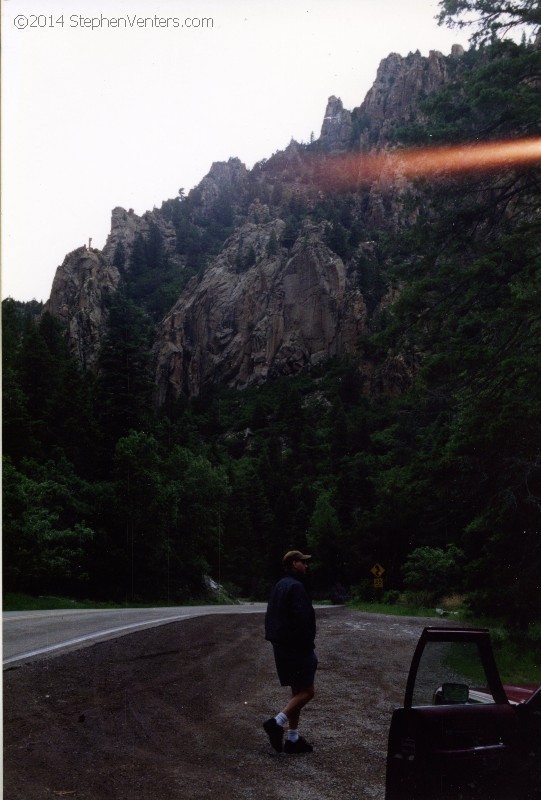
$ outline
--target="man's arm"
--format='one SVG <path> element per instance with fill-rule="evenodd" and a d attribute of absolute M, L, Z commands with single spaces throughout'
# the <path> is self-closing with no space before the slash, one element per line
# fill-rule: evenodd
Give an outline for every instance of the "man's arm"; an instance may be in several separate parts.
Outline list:
<path fill-rule="evenodd" d="M 289 594 L 289 608 L 291 623 L 293 642 L 298 643 L 299 647 L 303 649 L 313 649 L 316 632 L 315 615 L 311 601 L 305 588 L 301 583 L 295 583 L 291 588 Z"/>

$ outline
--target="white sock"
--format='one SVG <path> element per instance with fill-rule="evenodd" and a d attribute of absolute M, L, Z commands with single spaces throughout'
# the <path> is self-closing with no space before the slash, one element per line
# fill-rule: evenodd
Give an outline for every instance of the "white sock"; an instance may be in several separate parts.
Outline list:
<path fill-rule="evenodd" d="M 287 722 L 287 716 L 282 712 L 281 712 L 275 717 L 275 722 L 276 720 L 277 724 L 283 727 Z"/>
<path fill-rule="evenodd" d="M 295 742 L 299 739 L 299 735 L 297 730 L 288 729 L 287 737 L 288 741 Z"/>

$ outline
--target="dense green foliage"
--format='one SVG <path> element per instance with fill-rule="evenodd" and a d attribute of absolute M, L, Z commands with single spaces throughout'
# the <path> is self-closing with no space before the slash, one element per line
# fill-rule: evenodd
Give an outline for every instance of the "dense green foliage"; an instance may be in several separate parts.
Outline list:
<path fill-rule="evenodd" d="M 415 185 L 403 208 L 418 208 L 417 221 L 401 228 L 399 237 L 365 227 L 366 193 L 329 193 L 314 200 L 290 192 L 284 179 L 294 158 L 300 181 L 308 185 L 314 170 L 312 144 L 257 165 L 235 197 L 224 191 L 207 211 L 198 192 L 166 202 L 161 210 L 176 230 L 176 256 L 167 258 L 157 226 L 136 243 L 128 270 L 123 251 L 114 254 L 124 279 L 109 308 L 109 330 L 102 343 L 97 377 L 82 373 L 67 350 L 58 322 L 10 300 L 4 302 L 4 583 L 6 591 L 63 593 L 99 599 L 180 601 L 203 594 L 203 573 L 248 595 L 263 598 L 286 548 L 312 548 L 314 555 L 312 578 L 316 595 L 325 596 L 339 584 L 350 589 L 372 583 L 371 566 L 382 563 L 386 590 L 466 593 L 474 610 L 499 614 L 524 627 L 541 610 L 540 447 L 541 239 L 539 170 L 511 169 Z M 397 356 L 413 378 L 402 394 L 372 396 L 358 360 L 327 363 L 308 373 L 238 393 L 211 386 L 198 398 L 180 398 L 161 412 L 153 408 L 150 348 L 153 324 L 175 300 L 184 280 L 202 270 L 255 198 L 269 205 L 287 223 L 280 241 L 269 243 L 269 256 L 294 243 L 305 219 L 326 225 L 326 243 L 347 262 L 350 276 L 366 297 L 371 332 L 362 343 L 362 361 L 378 366 Z M 401 142 L 451 142 L 541 133 L 540 52 L 530 45 L 497 42 L 468 52 L 450 87 L 425 102 L 429 125 L 398 131 Z M 379 308 L 389 283 L 401 288 L 394 306 Z M 254 255 L 239 248 L 237 270 L 250 269 Z M 460 11 L 459 4 L 444 2 L 448 15 Z"/>
<path fill-rule="evenodd" d="M 541 26 L 541 11 L 538 0 L 440 0 L 439 4 L 440 8 L 439 20 L 440 24 L 444 23 L 451 27 L 474 27 L 472 38 L 474 42 L 494 41 L 495 38 L 503 38 L 518 27 L 522 31 Z"/>

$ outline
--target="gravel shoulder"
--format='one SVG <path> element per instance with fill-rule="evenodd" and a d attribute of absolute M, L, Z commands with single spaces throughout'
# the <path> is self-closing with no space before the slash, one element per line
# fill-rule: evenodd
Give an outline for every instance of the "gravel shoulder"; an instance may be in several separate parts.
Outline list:
<path fill-rule="evenodd" d="M 263 615 L 226 615 L 190 619 L 94 645 L 76 652 L 32 662 L 4 671 L 4 800 L 38 800 L 63 797 L 79 800 L 201 800 L 212 797 L 245 800 L 380 800 L 384 794 L 386 741 L 392 709 L 401 703 L 409 662 L 421 629 L 434 620 L 388 617 L 335 608 L 318 610 L 316 697 L 302 715 L 300 731 L 315 746 L 314 754 L 295 756 L 274 753 L 260 725 L 285 705 L 288 690 L 278 686 L 270 644 L 263 639 Z"/>

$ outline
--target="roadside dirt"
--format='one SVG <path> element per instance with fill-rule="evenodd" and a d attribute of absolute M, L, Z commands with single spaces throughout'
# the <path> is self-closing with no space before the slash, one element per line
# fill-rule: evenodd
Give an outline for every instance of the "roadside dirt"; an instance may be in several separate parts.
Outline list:
<path fill-rule="evenodd" d="M 407 670 L 420 630 L 431 621 L 415 618 L 391 618 L 338 608 L 318 610 L 316 697 L 301 717 L 300 731 L 314 746 L 314 754 L 295 756 L 274 753 L 260 725 L 286 703 L 288 690 L 278 685 L 270 646 L 262 637 L 263 615 L 229 615 L 191 619 L 98 644 L 74 653 L 26 664 L 4 672 L 4 800 L 43 800 L 48 797 L 81 800 L 201 800 L 209 798 L 243 800 L 382 800 L 384 791 L 386 740 L 392 709 L 401 703 Z"/>
<path fill-rule="evenodd" d="M 307 757 L 274 753 L 260 725 L 285 704 L 288 690 L 278 686 L 270 645 L 263 639 L 261 615 L 206 617 L 183 621 L 96 645 L 71 654 L 30 663 L 4 673 L 4 800 L 33 800 L 62 797 L 78 800 L 151 800 L 221 798 L 245 800 L 334 800 L 338 798 L 383 798 L 386 739 L 392 708 L 400 702 L 411 654 L 425 620 L 407 618 L 400 620 L 357 613 L 340 608 L 318 611 L 318 654 L 320 665 L 316 679 L 316 696 L 301 719 L 301 733 L 314 744 L 315 752 Z"/>

